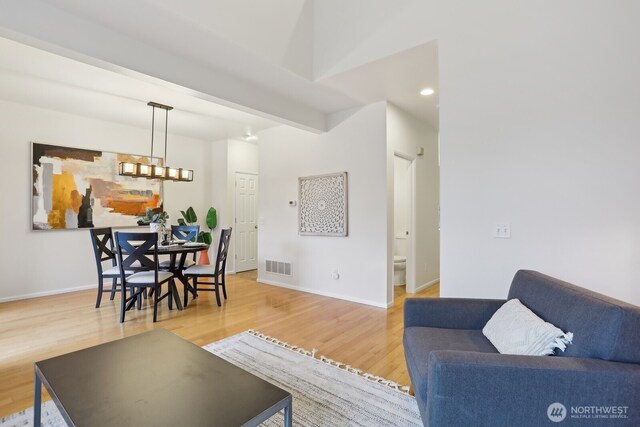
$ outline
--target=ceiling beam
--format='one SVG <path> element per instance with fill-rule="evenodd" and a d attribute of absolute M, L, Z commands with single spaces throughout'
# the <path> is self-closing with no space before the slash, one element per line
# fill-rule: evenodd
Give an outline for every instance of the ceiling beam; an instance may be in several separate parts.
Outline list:
<path fill-rule="evenodd" d="M 219 70 L 193 62 L 124 35 L 104 26 L 85 20 L 46 3 L 35 0 L 1 0 L 0 36 L 95 66 L 180 90 L 190 95 L 316 133 L 324 132 L 327 128 L 326 113 Z"/>

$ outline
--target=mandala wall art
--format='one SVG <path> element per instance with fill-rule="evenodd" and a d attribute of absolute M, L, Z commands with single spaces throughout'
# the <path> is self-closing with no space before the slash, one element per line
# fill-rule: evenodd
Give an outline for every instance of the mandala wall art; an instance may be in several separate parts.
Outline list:
<path fill-rule="evenodd" d="M 347 191 L 347 172 L 337 173 L 299 178 L 299 235 L 328 236 L 347 236 L 348 230 Z"/>

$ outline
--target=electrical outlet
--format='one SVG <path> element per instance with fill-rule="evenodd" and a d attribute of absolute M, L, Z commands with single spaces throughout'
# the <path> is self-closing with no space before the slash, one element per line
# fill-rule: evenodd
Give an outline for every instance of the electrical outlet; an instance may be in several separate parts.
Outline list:
<path fill-rule="evenodd" d="M 494 238 L 503 238 L 507 239 L 511 238 L 511 234 L 510 225 L 509 223 L 496 223 L 494 226 L 494 232 L 493 234 Z"/>
<path fill-rule="evenodd" d="M 340 274 L 338 270 L 339 269 L 334 269 L 331 273 L 331 278 L 334 280 L 338 280 L 340 278 Z"/>

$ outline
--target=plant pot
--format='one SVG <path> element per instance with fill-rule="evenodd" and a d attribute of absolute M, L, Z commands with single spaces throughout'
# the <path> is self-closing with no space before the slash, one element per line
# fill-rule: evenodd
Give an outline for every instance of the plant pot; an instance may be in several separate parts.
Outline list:
<path fill-rule="evenodd" d="M 165 233 L 163 224 L 159 223 L 151 223 L 149 224 L 150 232 L 156 232 L 158 235 L 158 241 L 160 242 L 164 240 L 164 233 Z"/>
<path fill-rule="evenodd" d="M 201 251 L 200 252 L 200 256 L 198 260 L 198 264 L 201 265 L 206 265 L 210 264 L 209 256 L 208 254 L 208 250 L 206 249 Z"/>

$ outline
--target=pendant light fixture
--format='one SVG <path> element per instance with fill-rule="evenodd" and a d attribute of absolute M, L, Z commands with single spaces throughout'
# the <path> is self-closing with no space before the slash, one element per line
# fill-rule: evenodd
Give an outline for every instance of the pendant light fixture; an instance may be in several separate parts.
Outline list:
<path fill-rule="evenodd" d="M 174 107 L 150 101 L 147 105 L 152 107 L 152 123 L 151 146 L 149 164 L 145 164 L 128 162 L 123 162 L 119 164 L 119 175 L 126 176 L 144 178 L 189 182 L 193 181 L 193 170 L 159 165 L 158 158 L 154 160 L 153 151 L 154 147 L 155 115 L 155 109 L 158 108 L 165 110 L 165 121 L 164 158 L 166 163 L 167 155 L 168 123 L 168 113 Z"/>

